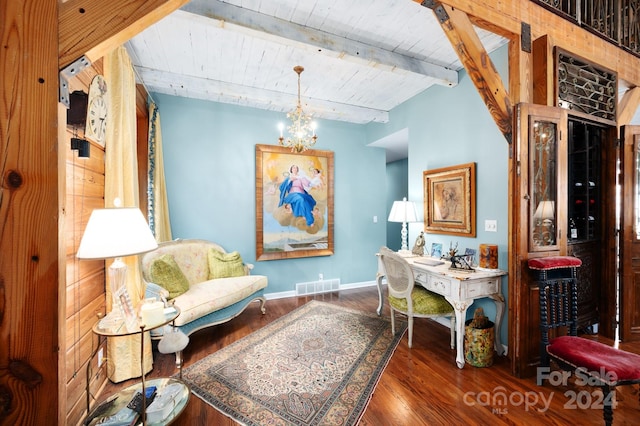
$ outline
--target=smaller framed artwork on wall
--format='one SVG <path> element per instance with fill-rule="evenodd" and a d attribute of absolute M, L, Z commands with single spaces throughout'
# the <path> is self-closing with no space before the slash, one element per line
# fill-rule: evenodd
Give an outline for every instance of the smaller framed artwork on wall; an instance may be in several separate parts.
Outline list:
<path fill-rule="evenodd" d="M 333 222 L 334 167 L 332 151 L 308 150 L 301 153 L 292 153 L 290 148 L 268 145 L 256 145 L 256 257 L 258 261 L 332 255 L 334 253 Z"/>
<path fill-rule="evenodd" d="M 476 163 L 468 163 L 460 165 L 425 171 L 423 173 L 424 197 L 424 209 L 425 231 L 429 233 L 446 234 L 470 237 L 476 237 L 475 216 L 475 173 Z"/>

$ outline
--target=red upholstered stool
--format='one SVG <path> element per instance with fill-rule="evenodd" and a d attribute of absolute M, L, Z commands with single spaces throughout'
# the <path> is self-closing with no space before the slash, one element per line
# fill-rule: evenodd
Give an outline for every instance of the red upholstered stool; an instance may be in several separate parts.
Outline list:
<path fill-rule="evenodd" d="M 605 425 L 613 424 L 613 397 L 616 386 L 640 383 L 640 355 L 620 350 L 593 340 L 577 337 L 577 286 L 576 271 L 581 265 L 580 259 L 567 256 L 556 256 L 528 260 L 528 266 L 536 276 L 539 286 L 541 345 L 541 366 L 549 367 L 550 360 L 554 360 L 560 368 L 573 372 L 579 371 L 582 377 L 590 377 L 589 382 L 601 387 L 605 397 L 603 402 Z M 549 341 L 549 330 L 567 326 L 568 335 L 557 337 Z"/>
<path fill-rule="evenodd" d="M 549 256 L 551 257 L 537 258 L 528 259 L 528 265 L 530 269 L 546 274 L 549 271 L 555 270 L 570 269 L 573 274 L 575 270 L 582 265 L 582 261 L 578 258 L 570 256 Z"/>

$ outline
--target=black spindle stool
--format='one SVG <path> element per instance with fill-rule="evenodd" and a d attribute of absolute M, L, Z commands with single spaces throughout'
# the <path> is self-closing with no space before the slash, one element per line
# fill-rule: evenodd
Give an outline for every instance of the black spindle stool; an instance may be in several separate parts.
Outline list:
<path fill-rule="evenodd" d="M 576 271 L 581 265 L 580 259 L 568 256 L 554 256 L 528 260 L 528 265 L 534 274 L 539 284 L 541 344 L 541 366 L 549 367 L 550 360 L 554 360 L 562 370 L 574 372 L 579 370 L 582 377 L 588 376 L 595 385 L 600 387 L 605 395 L 603 403 L 605 425 L 613 424 L 613 400 L 616 386 L 640 383 L 640 355 L 620 350 L 596 341 L 577 336 L 577 320 L 578 308 Z M 559 327 L 566 327 L 568 335 L 559 336 L 549 340 L 549 331 Z"/>

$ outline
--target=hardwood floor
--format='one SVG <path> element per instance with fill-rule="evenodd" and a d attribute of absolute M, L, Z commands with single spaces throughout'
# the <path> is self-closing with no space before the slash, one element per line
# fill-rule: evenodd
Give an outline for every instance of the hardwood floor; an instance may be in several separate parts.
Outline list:
<path fill-rule="evenodd" d="M 424 319 L 415 319 L 413 348 L 408 349 L 406 333 L 385 370 L 359 425 L 603 425 L 602 409 L 595 407 L 602 395 L 596 388 L 576 386 L 571 379 L 567 385 L 551 386 L 546 380 L 543 386 L 537 386 L 535 378 L 519 379 L 510 375 L 508 358 L 495 356 L 493 367 L 477 368 L 467 365 L 462 370 L 455 366 L 455 351 L 449 347 L 449 330 L 438 323 Z M 184 364 L 188 366 L 221 348 L 249 334 L 310 300 L 315 299 L 374 313 L 378 302 L 376 287 L 370 287 L 310 297 L 299 297 L 266 301 L 267 314 L 261 315 L 258 304 L 253 304 L 241 315 L 230 322 L 193 334 L 184 355 Z M 237 424 L 192 394 L 186 410 L 174 424 L 179 425 L 233 425 Z M 618 403 L 614 411 L 614 425 L 640 425 L 640 404 L 637 385 L 617 388 L 616 397 Z M 174 356 L 154 353 L 154 368 L 147 378 L 170 376 L 176 373 Z M 102 393 L 102 397 L 139 381 L 133 379 L 119 384 L 108 384 Z M 640 343 L 631 345 L 621 345 L 623 349 L 640 353 Z M 383 314 L 388 317 L 389 311 L 386 305 Z M 576 406 L 587 406 L 583 410 Z"/>

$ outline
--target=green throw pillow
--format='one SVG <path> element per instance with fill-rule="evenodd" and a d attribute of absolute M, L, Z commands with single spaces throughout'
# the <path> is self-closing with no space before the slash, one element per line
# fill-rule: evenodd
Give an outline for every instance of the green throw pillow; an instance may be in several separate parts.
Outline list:
<path fill-rule="evenodd" d="M 152 282 L 161 286 L 169 291 L 169 299 L 172 299 L 186 292 L 189 288 L 189 283 L 186 277 L 176 262 L 173 256 L 166 254 L 157 258 L 151 262 L 150 267 L 149 275 Z"/>
<path fill-rule="evenodd" d="M 229 253 L 224 253 L 211 247 L 208 254 L 209 274 L 209 279 L 232 277 L 245 275 L 244 265 L 240 254 L 236 251 Z"/>

